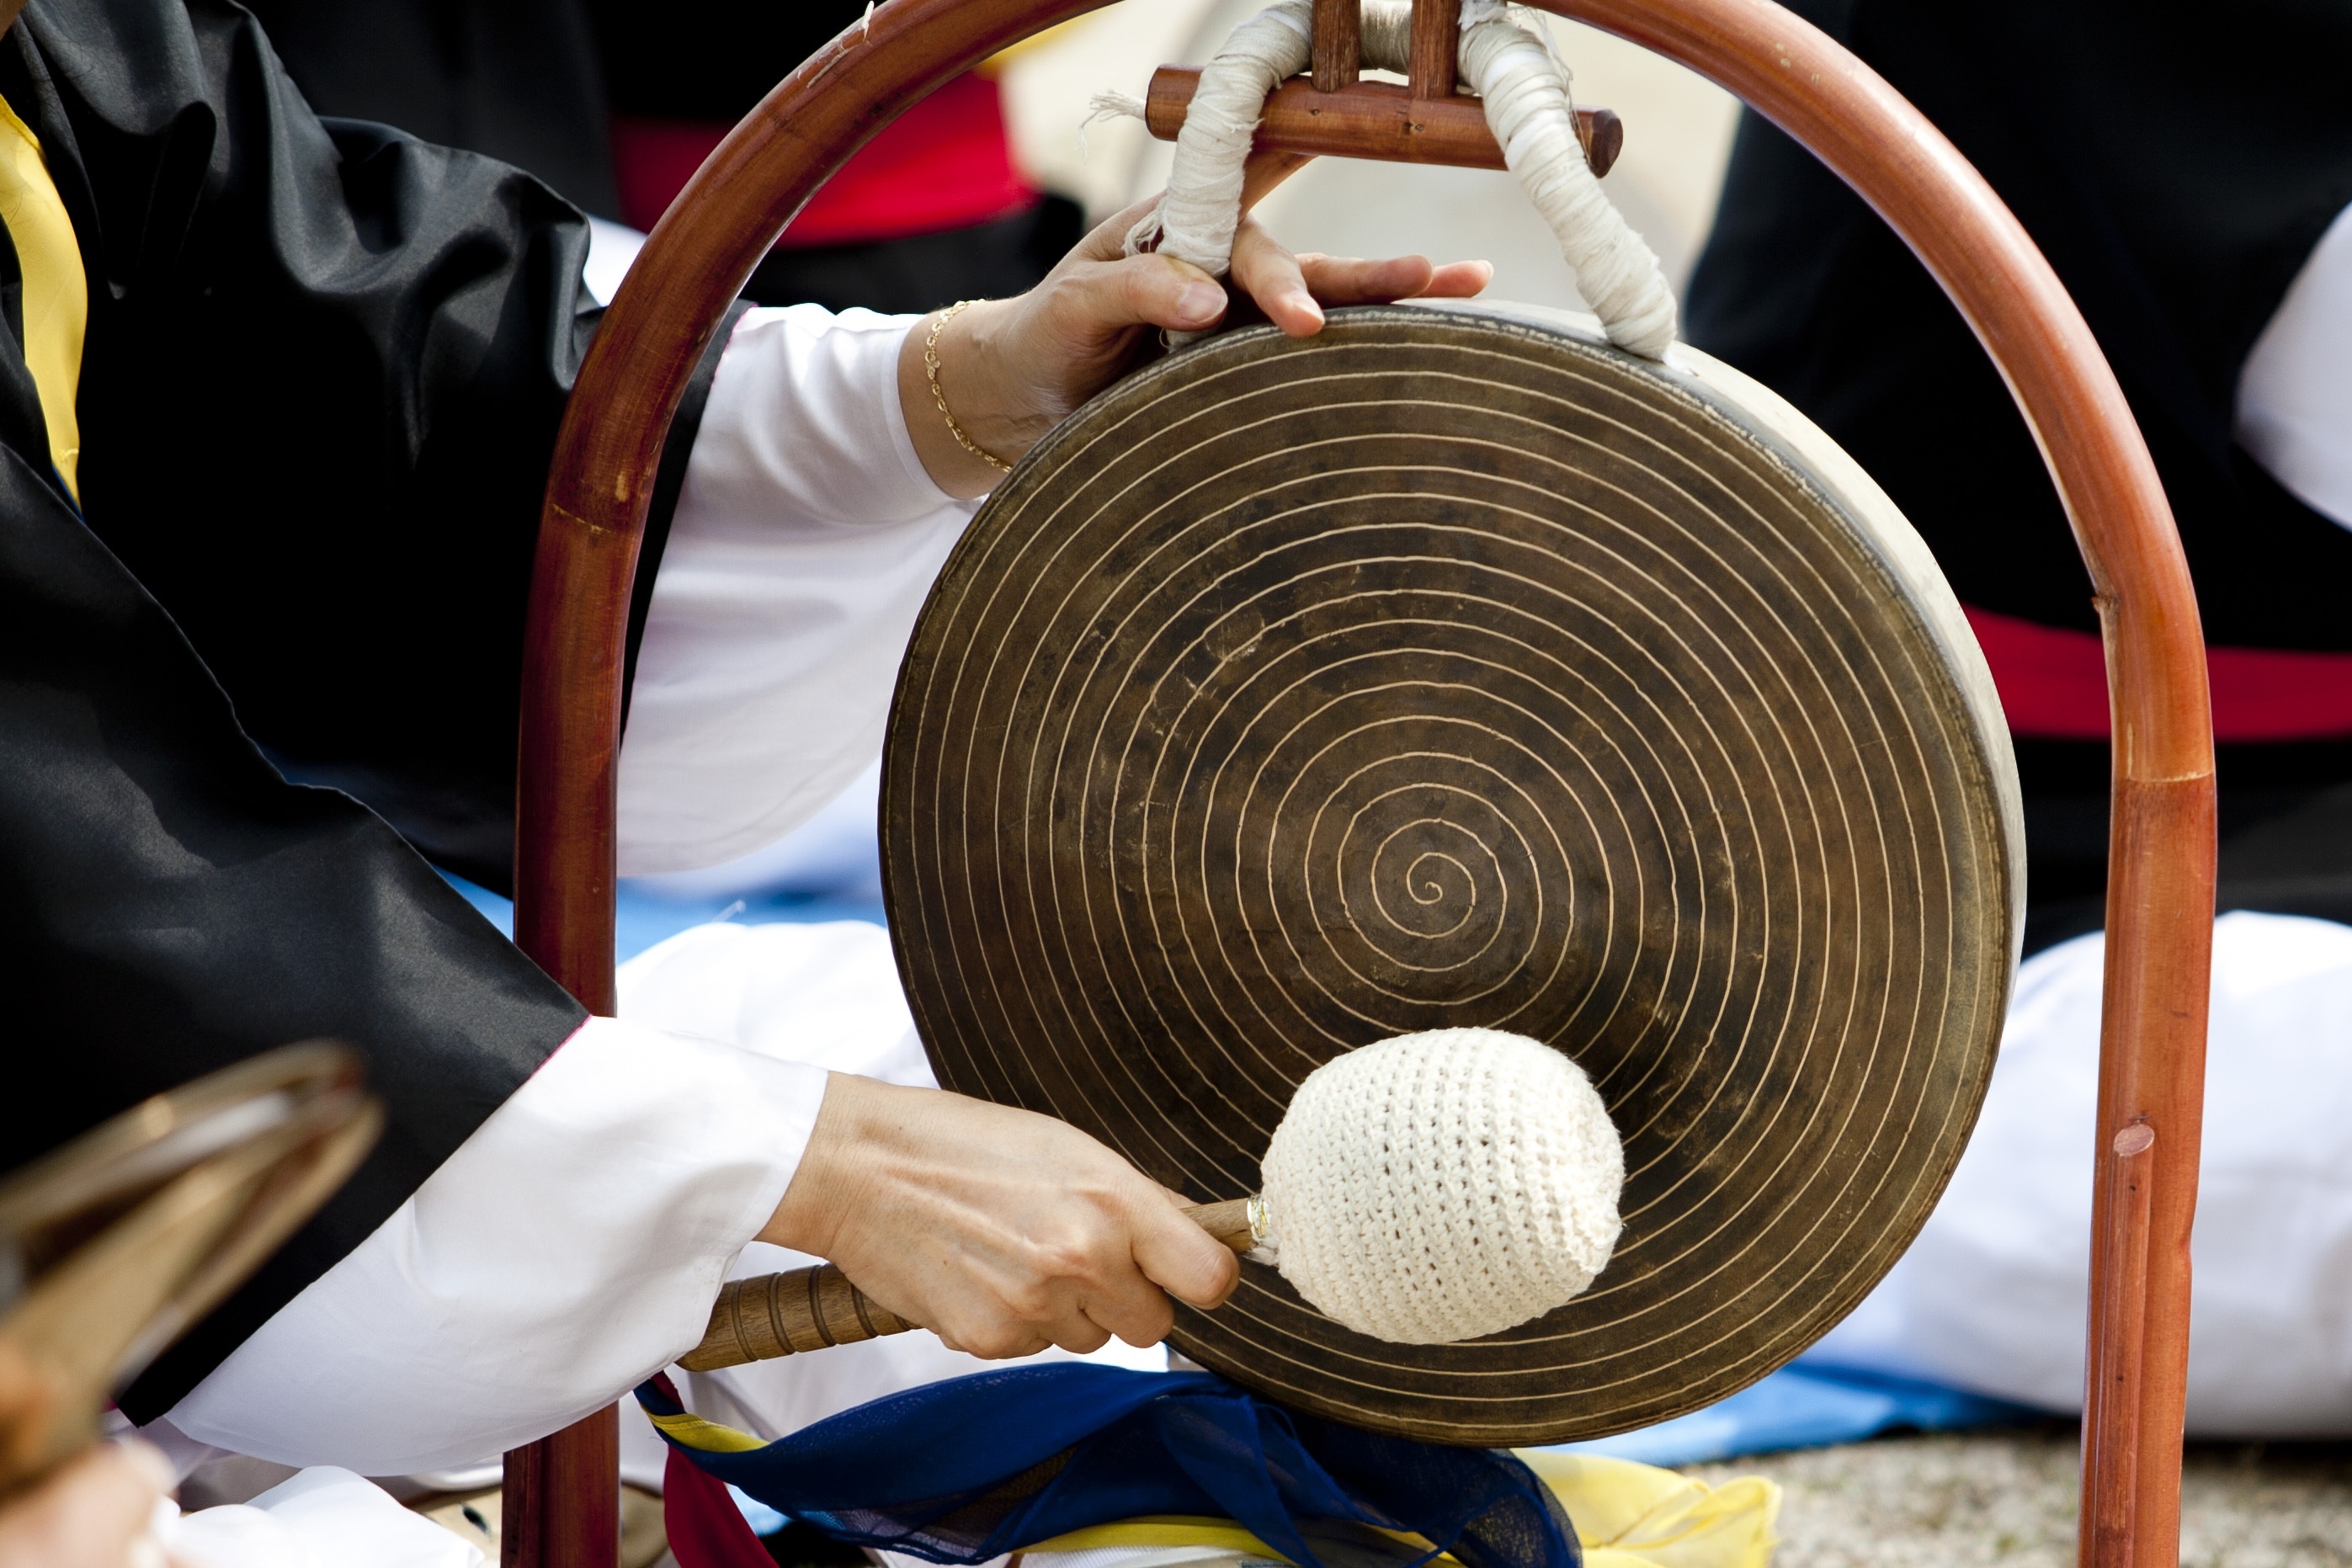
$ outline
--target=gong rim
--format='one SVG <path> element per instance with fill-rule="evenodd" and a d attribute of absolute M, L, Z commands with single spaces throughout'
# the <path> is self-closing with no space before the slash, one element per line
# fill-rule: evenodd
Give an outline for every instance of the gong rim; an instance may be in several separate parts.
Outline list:
<path fill-rule="evenodd" d="M 1450 1443 L 1529 1443 L 1601 1436 L 1699 1408 L 1785 1364 L 1859 1301 L 1923 1224 L 1965 1144 L 1989 1074 L 2018 943 L 2021 828 L 2006 734 L 1981 657 L 1922 544 L 1857 467 L 1783 402 L 1706 357 L 1678 349 L 1663 368 L 1631 359 L 1564 312 L 1456 306 L 1347 309 L 1306 346 L 1257 328 L 1165 360 L 1103 393 L 1023 461 L 970 525 L 918 622 L 893 705 L 884 776 L 885 893 L 908 999 L 942 1085 L 1066 1116 L 1192 1197 L 1240 1197 L 1290 1087 L 1325 1054 L 1411 1029 L 1464 1022 L 1519 1029 L 1564 1047 L 1593 1075 L 1628 1141 L 1627 1237 L 1592 1291 L 1535 1324 L 1461 1346 L 1383 1346 L 1324 1321 L 1259 1265 L 1218 1312 L 1181 1312 L 1173 1343 L 1192 1357 L 1286 1403 L 1351 1423 Z M 1093 714 L 1131 760 L 1137 735 L 1258 746 L 1251 789 L 1220 794 L 1222 772 L 1141 774 L 1123 819 L 1116 788 L 1055 761 L 1003 799 L 1008 758 Z M 1805 850 L 1720 829 L 1724 805 L 1820 798 L 1880 829 L 1891 789 L 1922 889 L 1846 828 Z M 1255 821 L 1295 856 L 1189 850 L 1188 800 L 1203 822 Z M 1389 737 L 1335 772 L 1320 747 L 1281 741 L 1355 702 L 1363 711 L 1331 735 Z M 1743 999 L 1798 1065 L 1748 1049 L 1752 1021 L 1712 1078 L 1706 1059 Z M 1860 1039 L 1852 1011 L 1906 993 L 1934 1027 Z M 1722 743 L 1715 760 L 1673 761 L 1694 736 L 1735 732 L 1744 700 L 1781 740 Z M 1808 706 L 1861 727 L 1861 742 L 1790 741 Z M 1091 649 L 1118 648 L 1142 683 L 1067 676 Z M 1751 555 L 1660 587 L 1678 569 L 1645 528 L 1698 556 Z M 1476 706 L 1498 749 L 1481 762 L 1445 703 Z M 1071 911 L 1129 939 L 1125 959 L 1074 940 Z M 1843 943 L 1742 948 L 1836 916 Z M 1286 614 L 1232 619 L 1234 581 L 1258 600 L 1292 591 Z M 1914 798 L 1868 751 L 1912 745 Z M 1646 826 L 1598 821 L 1664 781 Z M 1307 1021 L 1309 1048 L 1265 1019 L 1268 991 Z M 1841 894 L 1839 855 L 1868 860 L 1877 882 Z M 1214 954 L 1184 977 L 1151 968 L 1181 946 Z M 1429 647 L 1381 645 L 1381 630 L 1425 621 Z M 1579 729 L 1552 712 L 1573 692 L 1603 718 Z M 1752 1126 L 1718 1103 L 1778 1089 Z M 1782 586 L 1734 608 L 1743 569 Z M 1397 684 L 1449 695 L 1382 709 Z M 1325 790 L 1310 813 L 1253 803 L 1273 800 Z M 1220 928 L 1262 938 L 1253 957 L 1220 945 Z M 1841 994 L 1849 1014 L 1831 1044 L 1820 1021 Z M 1859 918 L 1874 896 L 1889 911 L 1878 940 Z M 1331 606 L 1355 598 L 1382 607 L 1351 620 Z M 1396 613 L 1435 597 L 1451 616 Z M 1360 842 L 1323 818 L 1380 829 Z"/>

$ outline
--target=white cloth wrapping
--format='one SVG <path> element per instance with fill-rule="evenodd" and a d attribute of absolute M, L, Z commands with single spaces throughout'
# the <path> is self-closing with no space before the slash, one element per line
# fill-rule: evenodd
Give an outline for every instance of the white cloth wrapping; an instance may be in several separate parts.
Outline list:
<path fill-rule="evenodd" d="M 2194 1233 L 2189 1431 L 2201 1437 L 2352 1436 L 2352 928 L 2319 920 L 2237 912 L 2217 921 L 2199 1210 Z M 1927 1378 L 2062 1411 L 2082 1407 L 2104 937 L 2094 934 L 2040 954 L 2025 964 L 1982 1115 L 1947 1193 L 1916 1241 L 1874 1293 L 1804 1359 Z"/>

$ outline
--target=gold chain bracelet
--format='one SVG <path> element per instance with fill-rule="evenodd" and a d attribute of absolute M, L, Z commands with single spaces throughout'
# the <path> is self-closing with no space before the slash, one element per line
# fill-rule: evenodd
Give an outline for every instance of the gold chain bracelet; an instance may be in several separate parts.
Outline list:
<path fill-rule="evenodd" d="M 941 311 L 928 334 L 923 350 L 923 360 L 927 382 L 939 411 L 950 433 L 964 449 L 1000 471 L 1009 472 L 1011 465 L 979 445 L 961 427 L 950 410 L 939 380 L 941 364 L 936 347 L 945 328 L 956 316 L 978 301 L 966 298 Z"/>

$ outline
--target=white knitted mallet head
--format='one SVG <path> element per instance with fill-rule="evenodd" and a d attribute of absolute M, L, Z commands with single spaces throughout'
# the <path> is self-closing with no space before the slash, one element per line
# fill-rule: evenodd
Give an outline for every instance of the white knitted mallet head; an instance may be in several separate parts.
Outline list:
<path fill-rule="evenodd" d="M 1402 1036 L 1349 1052 L 1316 1070 L 1299 1087 L 1262 1162 L 1262 1196 L 1280 1272 L 1313 1305 L 1345 1326 L 1392 1343 L 1444 1344 L 1497 1333 L 1549 1312 L 1585 1290 L 1606 1265 L 1618 1235 L 1623 1159 L 1618 1134 L 1587 1075 L 1564 1055 L 1522 1035 L 1463 1027 Z"/>

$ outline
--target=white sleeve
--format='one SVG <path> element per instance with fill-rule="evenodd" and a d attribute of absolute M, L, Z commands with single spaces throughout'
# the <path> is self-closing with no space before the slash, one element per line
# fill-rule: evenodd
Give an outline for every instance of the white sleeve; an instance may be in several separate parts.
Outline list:
<path fill-rule="evenodd" d="M 282 1464 L 341 1466 L 369 1476 L 458 1466 L 530 1440 L 606 1405 L 698 1341 L 729 1265 L 769 1219 L 796 1168 L 825 1091 L 824 1069 L 614 1019 L 592 1018 L 366 1241 L 278 1312 L 168 1414 L 186 1437 Z"/>
<path fill-rule="evenodd" d="M 619 869 L 625 876 L 685 871 L 730 859 L 774 841 L 838 793 L 877 753 L 896 671 L 925 594 L 976 505 L 950 498 L 927 476 L 909 439 L 898 392 L 898 354 L 912 319 L 798 306 L 749 312 L 739 323 L 717 370 L 650 599 L 619 767 Z"/>
<path fill-rule="evenodd" d="M 2346 208 L 2326 230 L 2287 291 L 2242 368 L 2238 392 L 2236 434 L 2239 441 L 2283 486 L 2338 524 L 2352 529 L 2352 207 Z"/>

